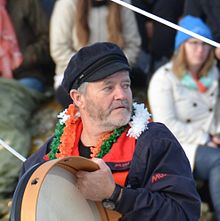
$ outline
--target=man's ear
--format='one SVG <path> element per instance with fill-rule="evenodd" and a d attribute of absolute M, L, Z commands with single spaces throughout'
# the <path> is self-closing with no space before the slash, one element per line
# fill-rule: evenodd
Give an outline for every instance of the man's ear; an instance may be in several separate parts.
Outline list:
<path fill-rule="evenodd" d="M 78 107 L 81 105 L 81 94 L 79 93 L 80 92 L 75 89 L 71 89 L 70 93 L 70 97 L 71 97 L 75 105 Z"/>

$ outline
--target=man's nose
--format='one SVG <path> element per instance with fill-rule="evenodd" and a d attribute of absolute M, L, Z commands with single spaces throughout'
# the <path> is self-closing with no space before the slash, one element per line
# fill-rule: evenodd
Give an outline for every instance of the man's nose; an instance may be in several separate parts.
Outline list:
<path fill-rule="evenodd" d="M 121 87 L 117 87 L 115 90 L 115 93 L 114 98 L 117 99 L 122 99 L 126 98 L 127 94 L 126 90 L 127 91 L 126 89 L 125 91 L 125 89 Z"/>

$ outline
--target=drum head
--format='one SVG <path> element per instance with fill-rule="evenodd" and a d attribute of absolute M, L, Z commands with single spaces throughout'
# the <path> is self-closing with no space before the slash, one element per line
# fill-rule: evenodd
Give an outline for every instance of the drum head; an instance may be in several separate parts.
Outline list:
<path fill-rule="evenodd" d="M 39 193 L 37 205 L 36 218 L 37 221 L 44 221 L 42 220 L 52 221 L 101 221 L 97 208 L 94 202 L 88 201 L 84 199 L 84 198 L 78 189 L 75 184 L 76 181 L 74 175 L 70 172 L 58 166 L 54 166 L 56 167 L 52 168 L 44 180 L 43 184 Z"/>
<path fill-rule="evenodd" d="M 94 171 L 99 168 L 97 164 L 90 160 L 80 157 L 67 157 L 67 158 L 52 160 L 37 164 L 31 168 L 23 175 L 18 184 L 13 197 L 11 216 L 10 220 L 13 221 L 111 221 L 119 220 L 121 216 L 118 212 L 105 210 L 100 203 L 96 203 L 85 199 L 76 186 L 76 181 L 75 172 L 81 170 L 90 171 Z"/>

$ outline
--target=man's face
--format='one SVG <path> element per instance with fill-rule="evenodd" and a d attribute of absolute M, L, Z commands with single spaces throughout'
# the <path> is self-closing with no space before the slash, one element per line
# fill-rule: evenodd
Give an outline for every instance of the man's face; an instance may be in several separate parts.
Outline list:
<path fill-rule="evenodd" d="M 128 71 L 120 71 L 100 81 L 89 83 L 87 86 L 86 92 L 83 96 L 83 101 L 84 103 L 83 108 L 84 116 L 88 116 L 106 131 L 111 130 L 126 125 L 129 121 L 131 116 L 132 108 L 132 95 L 130 87 L 130 80 Z"/>

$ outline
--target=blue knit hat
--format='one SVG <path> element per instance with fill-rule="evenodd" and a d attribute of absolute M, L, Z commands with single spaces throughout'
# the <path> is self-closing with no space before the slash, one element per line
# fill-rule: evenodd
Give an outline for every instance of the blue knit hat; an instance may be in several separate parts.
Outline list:
<path fill-rule="evenodd" d="M 187 15 L 180 20 L 179 25 L 180 26 L 193 32 L 200 35 L 212 40 L 213 39 L 212 34 L 210 29 L 200 18 L 189 15 Z M 192 38 L 192 36 L 186 34 L 180 31 L 177 31 L 176 37 L 175 40 L 175 50 L 188 39 Z"/>

